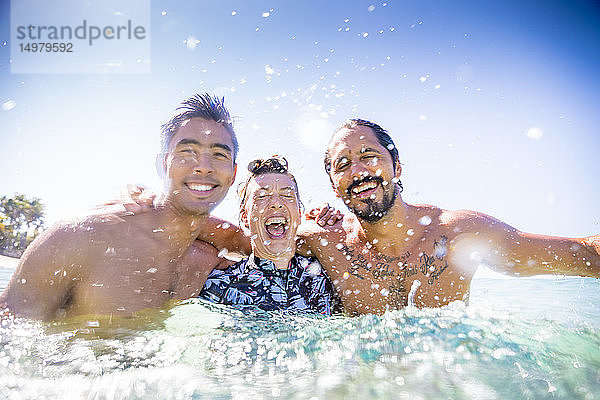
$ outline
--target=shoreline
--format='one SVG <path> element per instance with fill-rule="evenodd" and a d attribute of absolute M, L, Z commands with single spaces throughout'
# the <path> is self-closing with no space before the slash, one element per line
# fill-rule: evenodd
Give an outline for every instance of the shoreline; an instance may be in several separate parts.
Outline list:
<path fill-rule="evenodd" d="M 0 269 L 16 269 L 17 266 L 19 261 L 19 258 L 9 257 L 8 256 L 0 255 Z"/>

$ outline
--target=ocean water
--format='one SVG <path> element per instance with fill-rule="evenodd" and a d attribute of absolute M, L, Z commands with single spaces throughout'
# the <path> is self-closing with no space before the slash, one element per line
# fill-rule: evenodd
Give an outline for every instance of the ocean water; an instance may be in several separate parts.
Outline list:
<path fill-rule="evenodd" d="M 478 278 L 473 281 L 470 305 L 456 303 L 441 309 L 391 311 L 381 316 L 369 315 L 351 318 L 292 315 L 214 305 L 197 300 L 191 300 L 125 320 L 115 321 L 72 321 L 67 324 L 45 324 L 22 319 L 4 321 L 0 327 L 0 399 L 329 399 L 600 399 L 600 281 L 586 278 L 504 279 Z M 6 285 L 13 270 L 0 268 L 0 292 Z"/>

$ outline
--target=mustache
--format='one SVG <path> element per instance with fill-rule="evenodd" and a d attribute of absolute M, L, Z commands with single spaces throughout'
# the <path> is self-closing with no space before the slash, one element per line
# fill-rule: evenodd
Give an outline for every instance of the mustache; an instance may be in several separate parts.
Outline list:
<path fill-rule="evenodd" d="M 352 190 L 360 185 L 364 183 L 371 182 L 378 182 L 381 186 L 383 182 L 383 178 L 379 176 L 366 176 L 359 180 L 357 180 L 350 184 L 346 190 L 347 194 L 351 196 L 352 194 Z"/>

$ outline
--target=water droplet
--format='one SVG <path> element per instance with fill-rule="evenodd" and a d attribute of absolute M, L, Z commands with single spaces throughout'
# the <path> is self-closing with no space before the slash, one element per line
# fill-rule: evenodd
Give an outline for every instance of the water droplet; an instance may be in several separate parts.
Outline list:
<path fill-rule="evenodd" d="M 414 230 L 412 229 L 408 229 L 406 233 L 407 233 L 408 236 L 410 236 L 414 235 Z"/>
<path fill-rule="evenodd" d="M 528 138 L 535 140 L 538 140 L 542 139 L 543 135 L 543 131 L 540 127 L 536 126 L 529 128 L 526 134 Z"/>
<path fill-rule="evenodd" d="M 419 223 L 422 225 L 426 226 L 430 224 L 431 224 L 432 220 L 429 216 L 425 215 L 419 219 Z"/>
<path fill-rule="evenodd" d="M 9 111 L 15 108 L 16 106 L 16 102 L 13 100 L 9 100 L 5 102 L 4 102 L 2 106 L 2 109 L 5 111 Z"/>
<path fill-rule="evenodd" d="M 316 276 L 320 274 L 322 270 L 322 268 L 319 262 L 317 261 L 315 261 L 308 265 L 306 269 L 307 274 L 311 276 Z"/>

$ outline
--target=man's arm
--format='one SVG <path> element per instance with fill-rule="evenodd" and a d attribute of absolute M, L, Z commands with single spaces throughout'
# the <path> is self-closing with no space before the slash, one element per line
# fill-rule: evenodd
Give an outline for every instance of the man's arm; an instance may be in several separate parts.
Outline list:
<path fill-rule="evenodd" d="M 214 269 L 225 269 L 234 262 L 219 257 L 217 249 L 204 241 L 196 240 L 192 244 L 185 252 L 180 259 L 178 263 L 178 281 L 175 290 L 174 297 L 178 299 L 185 299 L 198 296 L 203 288 L 207 278 Z"/>
<path fill-rule="evenodd" d="M 0 308 L 8 308 L 13 314 L 39 319 L 48 320 L 55 319 L 59 310 L 66 302 L 72 288 L 79 276 L 80 270 L 80 265 L 79 261 L 82 249 L 76 249 L 77 242 L 72 228 L 56 226 L 50 228 L 34 241 L 27 249 L 21 258 L 17 268 L 4 292 L 0 296 Z"/>
<path fill-rule="evenodd" d="M 327 202 L 322 205 L 312 209 L 307 213 L 305 213 L 304 217 L 297 231 L 297 239 L 296 244 L 297 246 L 296 253 L 305 256 L 315 256 L 315 252 L 310 249 L 319 244 L 321 239 L 325 238 L 333 232 L 341 232 L 342 222 L 345 216 L 339 211 L 332 207 Z"/>
<path fill-rule="evenodd" d="M 456 265 L 469 265 L 476 267 L 481 264 L 488 266 L 498 272 L 519 276 L 529 276 L 547 274 L 559 274 L 600 278 L 600 235 L 583 238 L 569 238 L 532 234 L 519 231 L 505 223 L 485 214 L 462 211 L 454 224 L 459 233 L 450 243 L 449 256 Z"/>
<path fill-rule="evenodd" d="M 201 229 L 197 239 L 209 243 L 220 250 L 227 249 L 228 252 L 236 252 L 248 256 L 251 252 L 250 238 L 245 234 L 241 228 L 224 220 L 211 216 L 209 216 L 201 222 Z"/>
<path fill-rule="evenodd" d="M 209 215 L 202 223 L 202 229 L 199 234 L 198 240 L 205 241 L 220 250 L 227 249 L 228 252 L 238 253 L 243 256 L 248 256 L 252 251 L 249 237 L 244 232 L 241 228 L 233 224 L 218 218 Z M 140 185 L 127 185 L 127 195 L 120 199 L 107 202 L 102 207 L 112 206 L 116 205 L 123 208 L 126 213 L 139 214 L 150 211 L 154 206 L 153 205 L 156 195 L 153 191 Z M 307 220 L 315 220 L 318 225 L 323 226 L 327 225 L 332 226 L 343 218 L 342 214 L 326 202 L 320 206 L 312 209 L 305 215 Z M 298 249 L 303 256 L 307 251 L 304 241 L 298 240 Z"/>
<path fill-rule="evenodd" d="M 251 253 L 250 239 L 247 236 L 237 225 L 210 215 L 201 221 L 201 230 L 197 238 L 199 240 L 210 244 L 219 250 L 224 250 L 246 256 Z M 103 214 L 107 209 L 115 214 L 115 210 L 123 210 L 127 214 L 133 214 L 137 215 L 149 212 L 154 208 L 154 202 L 157 196 L 152 190 L 141 185 L 128 184 L 126 190 L 121 199 L 108 201 L 99 208 Z M 106 208 L 115 206 L 119 208 Z"/>

